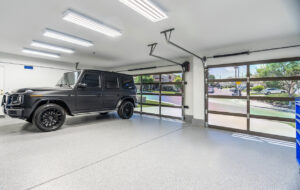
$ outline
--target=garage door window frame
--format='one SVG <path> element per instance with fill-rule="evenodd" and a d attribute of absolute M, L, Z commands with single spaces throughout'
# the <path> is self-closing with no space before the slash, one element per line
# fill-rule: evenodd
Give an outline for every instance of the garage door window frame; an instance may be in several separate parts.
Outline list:
<path fill-rule="evenodd" d="M 224 64 L 206 66 L 204 70 L 205 78 L 205 124 L 207 127 L 220 129 L 249 134 L 262 136 L 284 140 L 293 141 L 295 140 L 295 138 L 283 136 L 264 133 L 251 131 L 250 126 L 250 118 L 273 120 L 278 121 L 291 122 L 295 122 L 295 119 L 269 116 L 264 116 L 260 115 L 250 114 L 250 100 L 258 100 L 281 101 L 295 101 L 295 98 L 291 97 L 273 97 L 251 96 L 250 93 L 250 83 L 256 81 L 271 81 L 294 80 L 300 80 L 300 76 L 276 77 L 268 77 L 254 78 L 250 76 L 250 65 L 262 64 L 275 63 L 295 61 L 300 61 L 300 57 L 293 58 L 289 58 L 277 59 L 238 63 Z M 208 98 L 239 99 L 243 99 L 247 101 L 246 110 L 247 108 L 247 114 L 226 112 L 214 111 L 208 109 Z M 212 95 L 208 94 L 209 87 L 209 83 L 214 82 L 246 82 L 246 96 L 238 96 L 216 95 Z M 214 114 L 243 117 L 247 119 L 247 130 L 242 130 L 213 125 L 208 124 L 208 113 Z M 245 78 L 216 79 L 209 79 L 209 69 L 214 68 L 220 68 L 240 66 L 247 66 L 247 73 Z"/>
<path fill-rule="evenodd" d="M 158 104 L 144 103 L 140 103 L 140 111 L 135 111 L 135 113 L 150 115 L 167 118 L 184 120 L 185 111 L 184 100 L 184 96 L 185 92 L 184 91 L 184 87 L 187 82 L 185 82 L 185 73 L 181 71 L 168 71 L 170 72 L 151 73 L 137 74 L 132 76 L 136 77 L 140 76 L 141 77 L 149 75 L 158 75 L 159 77 L 159 81 L 157 82 L 150 82 L 144 83 L 142 77 L 139 83 L 135 83 L 135 85 L 139 85 L 140 86 L 139 93 L 137 93 L 137 96 L 140 96 L 142 100 L 143 95 L 151 95 L 158 96 L 159 100 Z M 179 106 L 173 105 L 168 105 L 162 104 L 162 96 L 181 96 L 181 101 L 183 103 Z M 162 75 L 167 74 L 173 74 L 176 73 L 181 73 L 182 77 L 182 81 L 180 82 L 162 82 Z M 162 86 L 165 85 L 180 85 L 181 87 L 181 93 L 168 94 L 162 92 Z M 182 113 L 180 117 L 178 117 L 167 115 L 162 114 L 162 108 L 164 107 L 175 108 L 179 108 L 183 111 L 180 112 Z M 158 93 L 144 93 L 142 87 L 143 89 L 143 85 L 159 85 L 159 89 Z M 143 105 L 150 106 L 155 106 L 159 107 L 159 112 L 158 114 L 143 112 Z"/>

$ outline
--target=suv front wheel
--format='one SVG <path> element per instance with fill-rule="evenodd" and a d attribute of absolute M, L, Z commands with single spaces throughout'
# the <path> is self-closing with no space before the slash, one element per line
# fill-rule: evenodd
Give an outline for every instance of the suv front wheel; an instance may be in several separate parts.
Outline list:
<path fill-rule="evenodd" d="M 128 101 L 124 101 L 118 109 L 118 113 L 119 117 L 121 117 L 123 119 L 130 119 L 132 117 L 134 110 L 134 106 L 132 102 Z"/>
<path fill-rule="evenodd" d="M 60 106 L 56 104 L 46 104 L 41 106 L 35 111 L 33 119 L 33 124 L 42 131 L 47 132 L 53 131 L 58 129 L 64 124 L 66 117 L 66 113 L 64 109 Z"/>

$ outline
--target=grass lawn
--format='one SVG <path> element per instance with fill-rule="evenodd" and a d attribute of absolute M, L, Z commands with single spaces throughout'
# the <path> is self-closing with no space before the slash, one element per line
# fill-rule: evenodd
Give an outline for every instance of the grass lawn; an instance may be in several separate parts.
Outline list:
<path fill-rule="evenodd" d="M 261 95 L 267 97 L 289 97 L 289 95 L 287 93 L 273 94 L 266 95 L 261 93 L 257 93 L 251 92 L 250 95 Z M 294 97 L 298 97 L 299 95 L 294 94 Z"/>
<path fill-rule="evenodd" d="M 162 94 L 178 94 L 181 92 L 167 91 L 161 91 Z M 152 91 L 149 93 L 154 93 L 159 94 L 159 91 Z"/>
<path fill-rule="evenodd" d="M 291 118 L 295 118 L 295 114 L 287 112 L 279 111 L 270 109 L 254 107 L 251 107 L 250 113 L 253 114 L 258 115 L 271 116 L 276 117 Z"/>
<path fill-rule="evenodd" d="M 151 104 L 159 105 L 159 102 L 157 101 L 150 100 L 146 100 L 146 102 L 144 103 Z M 173 104 L 170 104 L 162 102 L 161 105 L 169 106 L 173 106 Z M 143 107 L 153 107 L 150 105 L 143 105 Z M 140 105 L 137 106 L 140 107 Z"/>

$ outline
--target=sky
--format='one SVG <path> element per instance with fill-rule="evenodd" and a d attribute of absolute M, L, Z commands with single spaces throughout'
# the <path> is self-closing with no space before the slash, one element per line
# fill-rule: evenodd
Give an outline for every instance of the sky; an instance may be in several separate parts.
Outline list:
<path fill-rule="evenodd" d="M 235 67 L 231 66 L 232 67 L 226 67 L 214 68 L 210 68 L 209 71 L 209 75 L 213 75 L 218 79 L 235 78 Z M 245 78 L 246 76 L 247 70 L 247 66 L 239 66 L 239 78 Z M 262 64 L 258 64 L 260 65 L 250 65 L 250 72 L 252 75 L 256 73 L 256 69 L 264 65 Z"/>

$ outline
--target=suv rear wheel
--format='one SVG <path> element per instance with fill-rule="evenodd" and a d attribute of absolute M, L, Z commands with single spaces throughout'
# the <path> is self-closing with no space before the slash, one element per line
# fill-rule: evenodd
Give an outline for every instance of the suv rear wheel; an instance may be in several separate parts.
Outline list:
<path fill-rule="evenodd" d="M 124 101 L 118 109 L 118 113 L 119 117 L 121 117 L 123 119 L 130 119 L 132 117 L 134 110 L 134 106 L 132 102 L 128 101 Z"/>
<path fill-rule="evenodd" d="M 66 117 L 66 113 L 64 109 L 60 106 L 56 104 L 46 104 L 41 106 L 35 111 L 33 119 L 33 124 L 42 131 L 47 132 L 53 131 L 58 129 L 64 124 Z"/>

